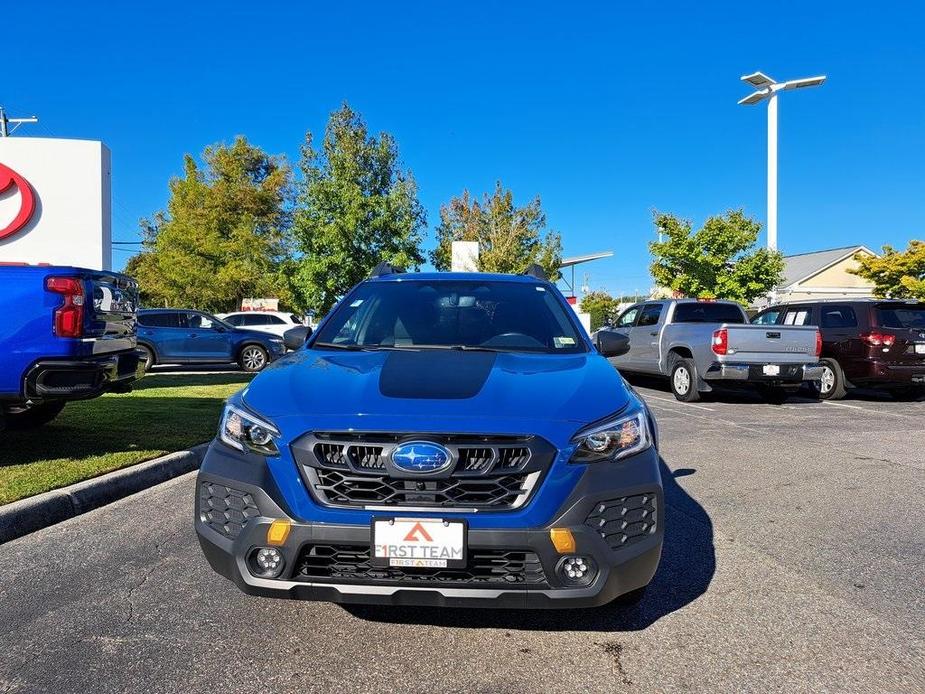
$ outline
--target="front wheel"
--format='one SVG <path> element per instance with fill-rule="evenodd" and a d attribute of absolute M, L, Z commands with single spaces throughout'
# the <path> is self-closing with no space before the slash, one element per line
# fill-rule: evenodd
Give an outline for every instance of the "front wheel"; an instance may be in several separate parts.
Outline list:
<path fill-rule="evenodd" d="M 35 428 L 51 422 L 64 408 L 67 402 L 59 400 L 55 400 L 29 406 L 7 410 L 5 414 L 5 420 L 6 428 L 10 430 L 23 430 Z"/>
<path fill-rule="evenodd" d="M 694 402 L 700 400 L 700 394 L 697 388 L 696 369 L 692 359 L 679 357 L 672 359 L 669 377 L 671 389 L 676 399 L 683 402 Z"/>
<path fill-rule="evenodd" d="M 239 357 L 239 364 L 244 371 L 252 373 L 261 371 L 267 364 L 269 360 L 267 351 L 263 347 L 256 345 L 247 345 L 242 350 Z"/>

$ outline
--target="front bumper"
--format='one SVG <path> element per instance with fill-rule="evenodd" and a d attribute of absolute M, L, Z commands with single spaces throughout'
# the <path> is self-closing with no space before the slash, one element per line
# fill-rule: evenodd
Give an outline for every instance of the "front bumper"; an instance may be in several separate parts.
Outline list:
<path fill-rule="evenodd" d="M 578 484 L 549 523 L 539 528 L 473 527 L 468 531 L 467 548 L 469 554 L 500 552 L 534 557 L 541 567 L 529 583 L 488 580 L 462 582 L 431 576 L 425 571 L 405 579 L 376 579 L 339 572 L 337 576 L 306 575 L 305 557 L 312 547 L 337 546 L 364 552 L 371 546 L 371 525 L 319 523 L 291 517 L 266 465 L 233 460 L 237 454 L 218 444 L 211 445 L 197 479 L 195 524 L 202 550 L 214 570 L 234 582 L 242 591 L 253 595 L 364 604 L 456 606 L 508 608 L 596 607 L 650 583 L 658 566 L 664 533 L 664 500 L 659 473 L 658 455 L 654 447 L 615 465 L 589 465 Z M 548 532 L 551 527 L 571 529 L 576 545 L 574 554 L 592 558 L 598 570 L 595 578 L 586 586 L 569 587 L 557 570 L 562 557 L 553 546 Z M 257 547 L 267 546 L 266 533 L 273 519 L 291 519 L 292 529 L 281 551 L 286 566 L 278 579 L 261 578 L 249 569 L 251 556 Z M 438 509 L 428 514 L 404 512 L 398 507 L 393 514 L 376 514 L 380 516 L 443 518 Z M 446 514 L 446 518 L 458 519 L 461 514 Z"/>
<path fill-rule="evenodd" d="M 778 364 L 770 363 L 752 364 L 728 362 L 713 362 L 703 375 L 704 380 L 711 381 L 735 381 L 753 383 L 788 383 L 797 384 L 806 381 L 817 381 L 821 380 L 823 369 L 822 365 L 818 363 L 808 364 Z M 764 366 L 776 367 L 777 373 L 769 374 L 765 373 Z"/>
<path fill-rule="evenodd" d="M 102 356 L 68 360 L 56 359 L 40 360 L 33 364 L 25 376 L 24 393 L 28 399 L 55 399 L 76 400 L 96 397 L 106 392 L 128 390 L 131 384 L 144 375 L 144 366 L 143 355 L 135 349 Z"/>

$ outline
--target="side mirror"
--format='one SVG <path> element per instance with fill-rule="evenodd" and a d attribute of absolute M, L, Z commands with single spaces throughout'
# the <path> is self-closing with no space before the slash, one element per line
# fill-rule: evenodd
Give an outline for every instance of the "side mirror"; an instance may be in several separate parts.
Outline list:
<path fill-rule="evenodd" d="M 312 333 L 312 329 L 307 326 L 299 326 L 285 331 L 283 338 L 285 347 L 289 350 L 296 350 L 303 346 Z"/>
<path fill-rule="evenodd" d="M 629 338 L 627 335 L 607 329 L 601 329 L 595 334 L 594 343 L 599 352 L 606 357 L 613 357 L 620 356 L 627 353 L 630 349 Z"/>

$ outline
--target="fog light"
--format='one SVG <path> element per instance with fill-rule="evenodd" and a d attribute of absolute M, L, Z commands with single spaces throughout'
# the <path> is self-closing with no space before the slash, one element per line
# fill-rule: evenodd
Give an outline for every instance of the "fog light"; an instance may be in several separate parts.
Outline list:
<path fill-rule="evenodd" d="M 559 565 L 558 570 L 560 576 L 564 582 L 576 585 L 589 585 L 594 579 L 597 572 L 597 568 L 594 560 L 589 557 L 583 556 L 568 556 L 563 558 Z"/>
<path fill-rule="evenodd" d="M 284 561 L 282 555 L 278 549 L 265 547 L 257 550 L 254 556 L 257 572 L 261 576 L 273 578 L 279 575 L 282 571 L 284 565 Z"/>

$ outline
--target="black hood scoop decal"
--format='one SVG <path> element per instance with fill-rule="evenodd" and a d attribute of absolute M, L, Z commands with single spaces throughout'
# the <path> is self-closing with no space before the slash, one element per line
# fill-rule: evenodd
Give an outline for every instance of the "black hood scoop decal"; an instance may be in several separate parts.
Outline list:
<path fill-rule="evenodd" d="M 491 372 L 497 355 L 490 352 L 475 352 L 431 350 L 390 352 L 382 367 L 379 380 L 380 393 L 385 397 L 423 399 L 465 399 L 474 397 L 481 391 Z"/>

